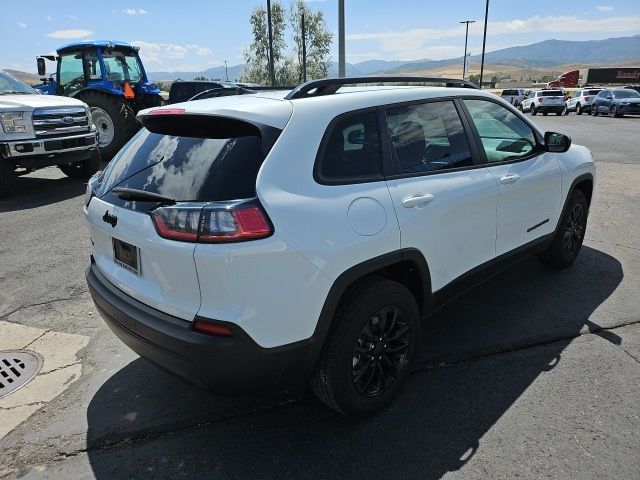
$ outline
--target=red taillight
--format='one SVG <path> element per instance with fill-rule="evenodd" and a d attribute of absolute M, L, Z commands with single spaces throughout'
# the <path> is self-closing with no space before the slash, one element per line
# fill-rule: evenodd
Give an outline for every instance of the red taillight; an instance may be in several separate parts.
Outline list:
<path fill-rule="evenodd" d="M 543 98 L 541 97 L 537 97 L 538 102 L 542 102 Z"/>
<path fill-rule="evenodd" d="M 246 205 L 224 209 L 218 208 L 205 208 L 202 217 L 199 242 L 211 243 L 240 241 L 245 240 L 263 238 L 268 236 L 272 233 L 271 226 L 268 220 L 260 207 L 256 205 Z"/>
<path fill-rule="evenodd" d="M 584 99 L 586 101 L 590 100 L 589 99 L 589 96 L 585 96 Z"/>
<path fill-rule="evenodd" d="M 162 108 L 164 109 L 159 109 L 153 110 L 149 113 L 152 115 L 172 115 L 183 114 L 187 111 L 185 109 L 175 108 Z"/>
<path fill-rule="evenodd" d="M 235 204 L 214 204 L 210 205 L 194 204 L 188 204 L 160 207 L 151 213 L 158 234 L 165 238 L 182 241 L 209 243 L 232 242 L 264 238 L 272 235 L 272 227 L 266 215 L 258 204 Z"/>
<path fill-rule="evenodd" d="M 194 330 L 198 332 L 203 333 L 219 336 L 227 336 L 225 337 L 235 336 L 234 332 L 228 327 L 224 325 L 211 323 L 198 320 L 194 322 Z"/>

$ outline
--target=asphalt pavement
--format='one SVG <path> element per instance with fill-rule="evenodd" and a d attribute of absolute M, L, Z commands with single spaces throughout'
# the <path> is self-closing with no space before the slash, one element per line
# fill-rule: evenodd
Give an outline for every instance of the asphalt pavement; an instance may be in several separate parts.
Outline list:
<path fill-rule="evenodd" d="M 0 405 L 0 423 L 26 410 L 26 418 L 0 438 L 0 477 L 17 478 L 318 478 L 519 478 L 640 479 L 640 220 L 637 211 L 640 201 L 640 118 L 538 116 L 533 120 L 543 128 L 569 134 L 575 143 L 589 146 L 597 162 L 597 181 L 584 248 L 573 267 L 562 271 L 547 270 L 532 258 L 482 284 L 438 313 L 427 325 L 417 364 L 399 398 L 386 410 L 368 420 L 354 421 L 342 418 L 316 401 L 307 389 L 259 398 L 220 398 L 201 391 L 153 367 L 122 345 L 103 323 L 92 303 L 83 277 L 91 248 L 82 216 L 83 182 L 67 179 L 53 167 L 21 178 L 19 193 L 0 202 L 0 347 L 14 339 L 3 331 L 39 330 L 37 337 L 73 338 L 75 356 L 60 367 L 79 371 L 50 396 L 14 405 Z M 59 351 L 68 351 L 71 340 L 59 341 Z"/>

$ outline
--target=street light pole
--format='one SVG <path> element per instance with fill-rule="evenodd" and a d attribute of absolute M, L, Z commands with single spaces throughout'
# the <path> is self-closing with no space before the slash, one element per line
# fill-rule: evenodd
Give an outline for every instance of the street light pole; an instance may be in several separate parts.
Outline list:
<path fill-rule="evenodd" d="M 466 23 L 465 43 L 464 55 L 463 60 L 463 73 L 462 78 L 465 79 L 466 70 L 467 56 L 467 47 L 468 35 L 469 23 L 475 23 L 475 21 L 473 20 L 467 20 L 459 22 L 462 23 Z"/>
<path fill-rule="evenodd" d="M 271 18 L 271 4 L 270 0 L 267 0 L 267 11 L 268 31 L 269 53 L 269 67 L 270 81 L 272 86 L 275 86 L 274 57 L 273 50 L 272 21 Z"/>
<path fill-rule="evenodd" d="M 306 64 L 307 60 L 306 47 L 306 33 L 305 16 L 303 11 L 301 18 L 301 24 L 302 46 L 302 81 L 305 82 L 307 81 L 307 73 Z"/>
<path fill-rule="evenodd" d="M 338 68 L 339 72 L 338 74 L 340 78 L 344 78 L 346 75 L 345 45 L 345 29 L 344 6 L 344 0 L 339 0 L 339 10 L 338 14 L 339 20 L 338 32 L 339 64 Z"/>
<path fill-rule="evenodd" d="M 226 81 L 229 81 L 228 74 L 227 64 L 227 60 L 224 60 L 225 68 L 225 73 Z"/>
<path fill-rule="evenodd" d="M 483 42 L 481 62 L 480 81 L 480 89 L 482 89 L 483 75 L 484 66 L 485 50 L 486 43 L 487 25 L 489 5 L 489 0 L 486 0 L 485 18 L 484 23 L 484 27 Z"/>

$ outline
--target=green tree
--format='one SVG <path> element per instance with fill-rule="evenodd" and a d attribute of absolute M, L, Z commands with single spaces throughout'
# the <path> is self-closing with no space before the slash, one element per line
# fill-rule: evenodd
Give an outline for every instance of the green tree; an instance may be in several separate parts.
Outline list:
<path fill-rule="evenodd" d="M 208 81 L 208 78 L 207 78 L 203 76 L 198 76 L 193 79 L 196 81 Z"/>
<path fill-rule="evenodd" d="M 252 29 L 253 41 L 245 51 L 245 67 L 240 79 L 241 81 L 266 85 L 270 85 L 269 59 L 269 45 L 266 8 L 262 5 L 255 8 L 250 17 L 250 22 Z M 278 72 L 283 67 L 283 53 L 285 49 L 285 10 L 278 1 L 271 3 L 273 50 L 274 71 Z"/>
<path fill-rule="evenodd" d="M 328 71 L 328 60 L 333 34 L 327 29 L 323 12 L 314 12 L 301 0 L 295 0 L 287 16 L 281 4 L 277 1 L 272 3 L 272 22 L 275 78 L 278 85 L 295 85 L 302 81 L 302 40 L 301 17 L 305 14 L 305 32 L 307 59 L 307 79 L 326 78 Z M 245 51 L 245 67 L 239 81 L 270 85 L 269 66 L 269 51 L 266 8 L 259 6 L 251 13 L 250 22 L 252 27 L 253 41 Z M 285 33 L 291 33 L 292 37 L 288 51 Z M 288 20 L 289 31 L 286 29 Z"/>
<path fill-rule="evenodd" d="M 471 74 L 473 75 L 469 75 L 468 80 L 476 84 L 477 85 L 479 85 L 480 81 L 480 75 L 478 74 Z"/>

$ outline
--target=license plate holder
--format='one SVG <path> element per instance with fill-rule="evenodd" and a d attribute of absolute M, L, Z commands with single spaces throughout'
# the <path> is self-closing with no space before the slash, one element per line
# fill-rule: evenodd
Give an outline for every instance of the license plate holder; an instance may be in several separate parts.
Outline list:
<path fill-rule="evenodd" d="M 140 255 L 139 248 L 121 240 L 114 238 L 112 240 L 113 245 L 114 259 L 115 263 L 121 267 L 137 275 L 140 275 Z"/>

